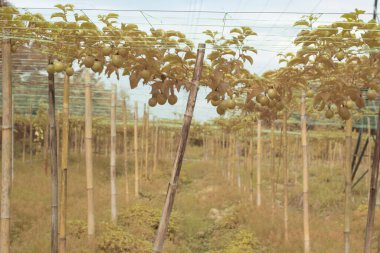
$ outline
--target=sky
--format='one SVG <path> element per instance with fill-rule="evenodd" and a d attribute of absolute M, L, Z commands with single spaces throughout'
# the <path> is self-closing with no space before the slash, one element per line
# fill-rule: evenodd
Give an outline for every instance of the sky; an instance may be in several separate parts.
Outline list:
<path fill-rule="evenodd" d="M 306 13 L 321 13 L 317 24 L 327 24 L 337 20 L 341 13 L 349 12 L 357 8 L 369 13 L 373 12 L 373 0 L 242 0 L 166 0 L 162 1 L 152 0 L 129 1 L 125 0 L 68 0 L 64 2 L 53 0 L 40 0 L 36 1 L 24 0 L 10 0 L 11 3 L 20 8 L 49 8 L 59 3 L 63 4 L 68 3 L 74 4 L 76 9 L 85 9 L 84 11 L 92 20 L 96 20 L 98 14 L 113 12 L 118 13 L 122 22 L 139 24 L 140 29 L 148 30 L 152 27 L 177 30 L 186 34 L 188 38 L 197 43 L 203 42 L 205 38 L 201 31 L 209 29 L 223 34 L 229 31 L 232 27 L 249 26 L 259 35 L 249 40 L 249 45 L 253 46 L 258 50 L 258 54 L 254 57 L 254 63 L 251 70 L 258 74 L 278 67 L 278 53 L 293 52 L 297 49 L 292 45 L 292 41 L 300 29 L 292 27 L 293 23 Z M 160 118 L 178 118 L 183 116 L 187 100 L 187 93 L 180 92 L 176 106 L 163 105 L 150 108 L 151 116 Z M 150 96 L 150 88 L 146 86 L 140 86 L 133 90 L 129 90 L 128 78 L 123 78 L 119 81 L 113 79 L 104 81 L 109 84 L 113 82 L 117 83 L 119 88 L 127 91 L 131 99 L 130 105 L 136 100 L 139 104 L 140 112 Z M 218 116 L 214 108 L 204 99 L 208 92 L 207 88 L 200 88 L 196 107 L 193 118 L 198 121 L 204 121 Z M 32 12 L 39 12 L 48 16 L 54 11 L 49 9 L 36 9 Z M 372 15 L 365 15 L 364 19 L 370 19 Z"/>

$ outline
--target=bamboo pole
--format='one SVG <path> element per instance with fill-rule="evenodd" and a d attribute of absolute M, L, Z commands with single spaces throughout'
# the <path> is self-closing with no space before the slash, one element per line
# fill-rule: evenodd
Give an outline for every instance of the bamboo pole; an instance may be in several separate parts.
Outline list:
<path fill-rule="evenodd" d="M 345 169 L 345 198 L 344 233 L 344 253 L 350 253 L 350 231 L 352 211 L 352 196 L 351 192 L 352 184 L 351 157 L 352 158 L 351 152 L 352 140 L 352 120 L 351 118 L 348 120 L 346 120 L 345 143 L 345 157 L 344 161 Z"/>
<path fill-rule="evenodd" d="M 154 174 L 157 170 L 158 156 L 158 134 L 159 130 L 158 123 L 155 127 L 155 132 L 154 149 L 154 157 L 153 168 L 153 172 Z"/>
<path fill-rule="evenodd" d="M 288 115 L 287 111 L 284 111 L 283 120 L 283 163 L 284 183 L 284 237 L 286 244 L 289 240 L 288 229 L 288 218 L 289 220 L 288 213 L 288 146 L 287 125 L 287 119 Z"/>
<path fill-rule="evenodd" d="M 122 101 L 123 122 L 123 140 L 124 160 L 125 180 L 125 197 L 126 203 L 129 203 L 129 191 L 128 164 L 128 149 L 127 122 L 127 115 L 126 98 L 127 97 L 123 96 Z"/>
<path fill-rule="evenodd" d="M 145 169 L 148 181 L 149 180 L 150 180 L 149 165 L 148 153 L 149 149 L 149 107 L 148 105 L 146 111 L 146 115 L 145 122 L 146 120 L 145 127 L 145 165 Z"/>
<path fill-rule="evenodd" d="M 259 119 L 258 118 L 257 125 L 257 179 L 256 177 L 257 183 L 257 194 L 256 203 L 257 207 L 260 207 L 261 205 L 261 158 L 262 154 L 261 127 L 262 121 Z"/>
<path fill-rule="evenodd" d="M 276 196 L 276 191 L 275 187 L 276 181 L 275 159 L 275 124 L 273 120 L 271 123 L 271 136 L 270 151 L 271 157 L 270 162 L 271 174 L 271 178 L 272 198 L 272 207 L 271 205 L 272 211 L 272 222 L 274 221 L 274 217 L 276 204 L 275 202 Z"/>
<path fill-rule="evenodd" d="M 90 80 L 90 75 L 87 71 L 85 74 L 85 131 L 84 135 L 85 137 L 85 156 L 86 178 L 86 182 L 88 203 L 87 214 L 88 238 L 91 247 L 95 234 L 95 227 L 94 204 L 93 179 L 93 165 L 92 142 L 92 94 Z M 83 138 L 83 132 L 82 135 Z"/>
<path fill-rule="evenodd" d="M 62 134 L 62 146 L 61 153 L 62 151 L 61 160 L 61 183 L 60 206 L 60 217 L 59 232 L 60 236 L 59 247 L 59 253 L 66 253 L 66 228 L 67 206 L 67 179 L 68 161 L 68 157 L 69 125 L 69 99 L 70 77 L 65 74 L 64 79 L 64 85 L 63 90 L 64 88 L 63 101 L 63 111 Z"/>
<path fill-rule="evenodd" d="M 49 74 L 48 77 L 49 111 L 50 140 L 50 144 L 49 146 L 50 150 L 51 164 L 51 199 L 51 233 L 51 253 L 58 253 L 58 167 L 57 144 L 57 140 L 55 106 L 55 99 L 54 74 Z M 48 63 L 51 63 L 50 59 Z"/>
<path fill-rule="evenodd" d="M 171 179 L 169 184 L 165 203 L 159 225 L 157 232 L 156 238 L 154 244 L 153 253 L 161 253 L 163 247 L 164 241 L 168 226 L 169 220 L 172 210 L 173 206 L 182 164 L 183 159 L 186 147 L 187 140 L 189 132 L 194 109 L 196 101 L 197 94 L 199 87 L 199 83 L 201 76 L 203 61 L 205 50 L 205 44 L 200 44 L 198 49 L 193 77 L 185 113 L 183 125 L 175 160 L 172 173 Z"/>
<path fill-rule="evenodd" d="M 227 179 L 230 184 L 231 178 L 231 163 L 232 163 L 231 159 L 232 153 L 231 155 L 232 151 L 232 133 L 229 133 L 228 138 L 228 144 L 227 161 Z"/>
<path fill-rule="evenodd" d="M 137 101 L 135 101 L 135 105 L 134 122 L 134 147 L 135 165 L 134 171 L 135 173 L 135 198 L 139 198 L 139 171 L 138 164 L 139 166 L 138 155 L 138 105 Z"/>
<path fill-rule="evenodd" d="M 253 173 L 253 126 L 252 128 L 252 132 L 249 144 L 249 162 L 250 184 L 250 199 L 251 203 L 254 203 L 254 193 L 253 195 L 254 190 Z"/>
<path fill-rule="evenodd" d="M 308 190 L 309 173 L 308 162 L 308 157 L 307 136 L 306 113 L 305 96 L 305 92 L 302 92 L 301 103 L 301 133 L 302 145 L 303 167 L 303 215 L 304 237 L 304 253 L 310 253 L 310 242 L 309 221 L 309 213 Z"/>
<path fill-rule="evenodd" d="M 13 105 L 12 96 L 12 76 L 11 41 L 7 37 L 10 33 L 6 30 L 4 30 L 5 35 L 2 44 L 2 117 L 2 157 L 1 192 L 1 216 L 0 239 L 0 253 L 10 253 L 10 215 L 11 207 L 10 203 L 11 199 L 11 181 L 12 159 L 12 103 Z"/>
<path fill-rule="evenodd" d="M 46 176 L 48 175 L 49 159 L 48 153 L 49 149 L 49 138 L 50 134 L 49 127 L 49 123 L 47 123 L 46 126 L 44 136 L 45 137 L 44 144 L 44 171 Z"/>
<path fill-rule="evenodd" d="M 371 171 L 370 192 L 369 191 L 368 209 L 367 220 L 365 236 L 365 242 L 364 253 L 371 253 L 371 243 L 373 231 L 373 226 L 375 218 L 376 201 L 376 197 L 378 189 L 377 190 L 378 184 L 378 175 L 380 155 L 380 107 L 379 109 L 377 120 L 377 125 L 376 138 L 374 155 L 372 163 Z M 380 248 L 378 248 L 378 253 L 380 250 Z"/>
<path fill-rule="evenodd" d="M 140 157 L 141 155 L 140 162 L 140 167 L 142 170 L 142 177 L 143 177 L 147 178 L 147 174 L 145 170 L 144 157 L 145 159 L 144 152 L 145 146 L 144 144 L 145 140 L 146 122 L 146 104 L 144 104 L 144 108 L 142 122 L 141 140 L 140 145 Z"/>
<path fill-rule="evenodd" d="M 33 129 L 32 112 L 32 106 L 30 105 L 29 111 L 30 115 L 29 122 L 29 161 L 33 160 L 32 159 L 32 152 L 33 148 L 32 150 L 33 144 Z"/>
<path fill-rule="evenodd" d="M 116 85 L 112 83 L 111 102 L 111 135 L 110 160 L 110 167 L 111 189 L 111 218 L 112 222 L 116 224 L 117 220 L 117 216 L 116 189 L 116 91 Z"/>
<path fill-rule="evenodd" d="M 27 126 L 25 122 L 24 121 L 23 128 L 23 146 L 22 157 L 22 161 L 25 162 L 26 146 L 26 142 Z"/>
<path fill-rule="evenodd" d="M 241 179 L 240 175 L 241 171 L 241 165 L 240 158 L 241 144 L 239 140 L 240 139 L 237 139 L 235 149 L 235 153 L 237 160 L 237 164 L 236 181 L 239 192 L 241 192 Z M 211 143 L 212 145 L 212 142 Z"/>

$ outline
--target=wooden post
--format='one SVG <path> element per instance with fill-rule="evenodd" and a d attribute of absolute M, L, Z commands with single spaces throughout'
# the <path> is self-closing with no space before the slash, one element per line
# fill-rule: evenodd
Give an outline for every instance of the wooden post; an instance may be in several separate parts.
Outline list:
<path fill-rule="evenodd" d="M 352 158 L 351 152 L 352 140 L 352 117 L 346 121 L 345 142 L 345 157 L 344 161 L 345 173 L 345 202 L 344 235 L 344 253 L 350 253 L 350 231 L 352 211 L 352 196 L 351 192 L 352 184 L 351 157 Z"/>
<path fill-rule="evenodd" d="M 49 116 L 50 138 L 50 143 L 49 147 L 50 149 L 51 171 L 51 232 L 51 253 L 58 253 L 58 164 L 57 147 L 56 118 L 55 111 L 55 99 L 54 74 L 48 74 L 48 83 L 49 105 Z M 50 59 L 48 63 L 51 63 Z"/>
<path fill-rule="evenodd" d="M 128 142 L 127 137 L 128 139 L 127 132 L 127 113 L 126 102 L 126 98 L 124 95 L 122 98 L 122 102 L 123 122 L 123 140 L 124 160 L 125 180 L 125 199 L 127 204 L 129 201 L 129 190 L 128 171 Z"/>
<path fill-rule="evenodd" d="M 305 92 L 302 92 L 301 103 L 301 137 L 302 141 L 303 173 L 303 214 L 304 236 L 304 253 L 310 253 L 310 243 L 309 222 L 309 214 L 308 191 L 309 172 L 308 165 L 308 160 L 307 137 L 306 113 L 305 96 Z"/>
<path fill-rule="evenodd" d="M 3 30 L 5 37 L 2 42 L 2 149 L 2 156 L 1 163 L 2 161 L 1 188 L 1 216 L 0 239 L 0 252 L 5 253 L 10 253 L 10 214 L 11 208 L 10 203 L 11 199 L 11 181 L 12 159 L 12 102 L 12 77 L 11 40 L 6 37 L 10 34 L 7 30 Z"/>
<path fill-rule="evenodd" d="M 92 96 L 90 80 L 90 74 L 87 72 L 84 77 L 85 77 L 85 134 L 84 132 L 85 140 L 85 157 L 86 177 L 86 181 L 88 203 L 87 214 L 88 237 L 90 245 L 91 245 L 95 235 L 95 227 L 94 204 L 93 181 L 93 170 L 92 137 Z"/>
<path fill-rule="evenodd" d="M 257 183 L 257 194 L 256 203 L 257 207 L 260 207 L 261 205 L 261 160 L 262 152 L 261 133 L 261 123 L 262 123 L 260 119 L 258 119 L 257 122 L 257 179 L 256 177 Z"/>
<path fill-rule="evenodd" d="M 59 234 L 60 234 L 59 251 L 61 253 L 66 253 L 66 227 L 67 205 L 67 177 L 68 161 L 68 157 L 69 125 L 69 99 L 70 77 L 65 74 L 64 79 L 64 84 L 63 107 L 63 111 L 62 134 L 62 139 L 61 172 L 61 181 L 60 204 L 60 215 Z"/>
<path fill-rule="evenodd" d="M 378 175 L 380 155 L 380 107 L 379 109 L 377 120 L 377 125 L 376 138 L 374 155 L 372 163 L 371 171 L 370 192 L 369 191 L 368 209 L 367 220 L 365 236 L 365 246 L 364 253 L 371 253 L 371 243 L 373 231 L 373 226 L 375 217 L 376 201 L 378 179 Z"/>
<path fill-rule="evenodd" d="M 117 220 L 117 214 L 116 193 L 116 85 L 112 83 L 111 104 L 111 138 L 111 143 L 110 150 L 111 148 L 110 163 L 110 169 L 111 189 L 111 218 L 112 222 L 116 224 Z"/>
<path fill-rule="evenodd" d="M 287 126 L 287 119 L 288 115 L 287 111 L 284 111 L 283 118 L 283 160 L 284 186 L 284 237 L 286 244 L 289 240 L 288 229 L 288 176 L 288 147 Z"/>
<path fill-rule="evenodd" d="M 183 159 L 186 147 L 187 140 L 193 115 L 194 108 L 199 87 L 199 83 L 201 76 L 203 61 L 205 50 L 205 44 L 200 44 L 198 50 L 196 59 L 194 72 L 185 113 L 183 125 L 175 160 L 174 164 L 171 179 L 168 188 L 166 199 L 154 244 L 153 253 L 161 253 L 163 247 L 164 241 L 168 226 L 169 220 L 172 210 L 173 206 L 182 164 Z"/>
<path fill-rule="evenodd" d="M 135 173 L 135 198 L 139 198 L 139 173 L 138 162 L 139 164 L 138 157 L 138 105 L 137 101 L 135 101 L 135 105 L 134 122 L 134 147 L 135 165 L 134 171 Z"/>

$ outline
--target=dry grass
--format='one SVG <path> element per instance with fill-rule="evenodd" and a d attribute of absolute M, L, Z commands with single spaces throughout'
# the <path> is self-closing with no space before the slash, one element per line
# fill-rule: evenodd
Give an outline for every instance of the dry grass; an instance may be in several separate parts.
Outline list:
<path fill-rule="evenodd" d="M 175 213 L 179 217 L 178 234 L 165 244 L 165 253 L 212 252 L 224 252 L 216 249 L 227 248 L 231 236 L 242 230 L 252 231 L 262 248 L 260 252 L 273 252 L 290 253 L 303 251 L 302 224 L 302 180 L 297 153 L 290 159 L 290 216 L 289 224 L 290 240 L 288 244 L 283 241 L 282 196 L 281 184 L 278 188 L 275 214 L 272 219 L 270 201 L 271 195 L 269 166 L 265 158 L 263 165 L 263 207 L 257 208 L 249 199 L 249 173 L 247 168 L 241 168 L 242 188 L 238 189 L 236 183 L 232 185 L 222 177 L 220 163 L 212 160 L 202 161 L 203 149 L 196 147 L 189 147 L 187 154 L 187 159 L 184 163 L 180 186 L 175 205 Z M 34 253 L 49 252 L 50 240 L 50 177 L 44 174 L 42 158 L 38 156 L 33 161 L 24 163 L 17 159 L 15 163 L 15 178 L 12 191 L 12 253 Z M 313 252 L 334 253 L 343 251 L 343 230 L 344 180 L 340 161 L 328 162 L 321 160 L 312 160 L 310 176 L 310 209 L 311 245 Z M 70 160 L 68 179 L 68 252 L 88 252 L 86 235 L 80 233 L 73 222 L 86 221 L 86 207 L 87 203 L 85 171 L 82 157 L 78 167 L 78 157 Z M 97 232 L 101 231 L 103 222 L 109 222 L 111 217 L 110 210 L 109 158 L 102 156 L 94 156 L 94 183 Z M 164 200 L 171 169 L 171 161 L 160 162 L 159 171 L 151 182 L 143 180 L 142 189 L 143 198 L 137 202 L 154 208 L 161 208 Z M 363 181 L 354 192 L 354 206 L 352 232 L 352 252 L 361 252 L 363 247 L 364 230 L 366 219 L 366 189 Z M 211 207 L 220 210 L 233 207 L 235 217 L 227 222 L 228 228 L 219 228 L 207 217 Z M 118 157 L 117 166 L 118 211 L 124 213 L 137 201 L 133 201 L 127 205 L 124 199 L 124 181 L 121 157 Z M 133 162 L 131 162 L 130 175 L 133 179 Z M 148 242 L 153 240 L 153 234 L 148 235 Z M 130 188 L 132 193 L 133 180 L 131 180 Z M 280 172 L 278 182 L 282 182 Z M 312 150 L 312 152 L 323 152 L 320 150 Z M 133 234 L 138 237 L 143 235 Z"/>

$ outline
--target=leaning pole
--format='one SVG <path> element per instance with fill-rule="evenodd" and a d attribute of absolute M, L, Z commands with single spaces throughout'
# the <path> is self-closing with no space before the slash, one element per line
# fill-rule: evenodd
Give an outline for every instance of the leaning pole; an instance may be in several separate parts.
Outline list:
<path fill-rule="evenodd" d="M 169 220 L 172 210 L 178 182 L 181 170 L 182 163 L 186 147 L 189 132 L 192 119 L 198 91 L 199 87 L 199 83 L 201 76 L 203 62 L 205 51 L 205 44 L 198 44 L 197 54 L 194 71 L 187 104 L 181 133 L 177 150 L 173 168 L 172 173 L 167 192 L 165 203 L 159 225 L 157 232 L 156 238 L 154 244 L 153 253 L 161 253 L 162 251 L 166 233 L 168 228 Z"/>

